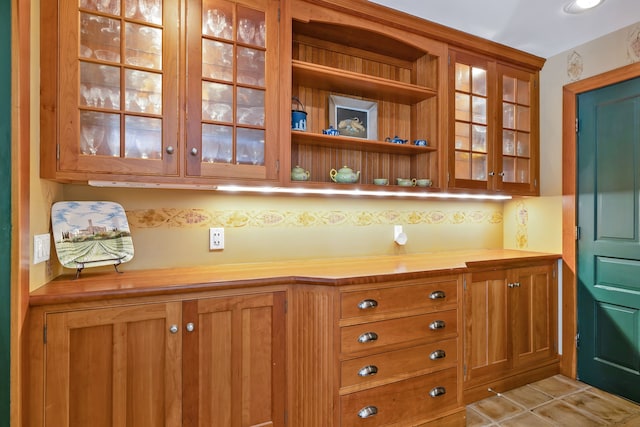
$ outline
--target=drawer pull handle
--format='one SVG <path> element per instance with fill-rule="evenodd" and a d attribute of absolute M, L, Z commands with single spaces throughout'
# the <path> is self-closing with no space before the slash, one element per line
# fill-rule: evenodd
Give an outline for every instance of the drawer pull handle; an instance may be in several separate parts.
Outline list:
<path fill-rule="evenodd" d="M 443 291 L 433 291 L 429 296 L 430 299 L 433 300 L 440 299 L 444 299 L 446 296 L 445 292 Z"/>
<path fill-rule="evenodd" d="M 429 393 L 429 395 L 433 398 L 446 394 L 446 390 L 445 387 L 438 386 L 438 387 L 433 388 Z"/>
<path fill-rule="evenodd" d="M 378 306 L 378 302 L 376 300 L 372 299 L 367 299 L 360 301 L 358 304 L 358 308 L 362 310 L 364 310 L 377 307 Z"/>
<path fill-rule="evenodd" d="M 436 330 L 445 328 L 446 324 L 445 321 L 441 320 L 434 320 L 429 326 L 429 328 L 432 330 Z"/>
<path fill-rule="evenodd" d="M 358 341 L 360 343 L 364 343 L 376 341 L 378 339 L 378 335 L 374 332 L 366 332 L 359 336 Z"/>
<path fill-rule="evenodd" d="M 360 369 L 358 373 L 359 376 L 364 377 L 371 376 L 377 374 L 378 370 L 377 366 L 373 365 L 369 365 Z"/>
<path fill-rule="evenodd" d="M 366 406 L 359 411 L 358 414 L 359 417 L 364 419 L 367 418 L 374 416 L 377 414 L 378 410 L 376 406 Z"/>
<path fill-rule="evenodd" d="M 436 350 L 431 353 L 429 357 L 431 360 L 435 360 L 445 358 L 446 356 L 446 352 L 443 350 Z"/>

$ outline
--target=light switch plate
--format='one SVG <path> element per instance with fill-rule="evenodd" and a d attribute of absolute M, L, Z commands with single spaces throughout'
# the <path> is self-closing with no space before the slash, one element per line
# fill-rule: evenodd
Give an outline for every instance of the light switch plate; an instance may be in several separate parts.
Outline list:
<path fill-rule="evenodd" d="M 46 261 L 50 260 L 51 238 L 48 232 L 47 234 L 34 235 L 33 260 L 33 264 L 37 264 Z"/>

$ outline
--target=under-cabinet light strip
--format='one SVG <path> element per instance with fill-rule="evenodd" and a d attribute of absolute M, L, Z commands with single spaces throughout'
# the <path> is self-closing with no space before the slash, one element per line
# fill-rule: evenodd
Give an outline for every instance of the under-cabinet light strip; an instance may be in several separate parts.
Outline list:
<path fill-rule="evenodd" d="M 223 185 L 173 184 L 132 182 L 103 181 L 89 181 L 89 185 L 97 187 L 142 188 L 175 189 L 212 190 L 216 191 L 271 194 L 328 195 L 370 196 L 381 197 L 399 197 L 422 198 L 450 199 L 473 200 L 508 200 L 513 197 L 506 195 L 499 195 L 456 193 L 424 192 L 392 191 L 383 191 L 352 189 L 287 187 Z"/>

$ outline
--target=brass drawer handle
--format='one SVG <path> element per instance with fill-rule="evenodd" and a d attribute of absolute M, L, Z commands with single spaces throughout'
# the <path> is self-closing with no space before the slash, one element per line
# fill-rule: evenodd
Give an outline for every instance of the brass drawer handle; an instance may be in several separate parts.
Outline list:
<path fill-rule="evenodd" d="M 442 329 L 446 327 L 446 322 L 442 320 L 434 320 L 429 326 L 429 327 L 431 330 L 435 330 Z"/>
<path fill-rule="evenodd" d="M 429 357 L 431 360 L 435 360 L 445 358 L 446 356 L 446 352 L 443 350 L 436 350 L 431 353 Z"/>
<path fill-rule="evenodd" d="M 372 299 L 364 299 L 358 303 L 358 308 L 362 310 L 364 310 L 377 307 L 378 306 L 378 302 L 376 300 Z"/>
<path fill-rule="evenodd" d="M 429 391 L 429 395 L 433 398 L 446 394 L 446 390 L 445 387 L 438 386 Z"/>
<path fill-rule="evenodd" d="M 374 332 L 368 332 L 364 333 L 358 337 L 358 342 L 360 343 L 364 343 L 376 341 L 378 339 L 378 335 Z"/>
<path fill-rule="evenodd" d="M 358 375 L 362 377 L 372 376 L 376 374 L 377 374 L 378 370 L 377 366 L 373 365 L 369 365 L 364 367 L 359 370 Z"/>
<path fill-rule="evenodd" d="M 446 295 L 444 291 L 437 290 L 439 291 L 433 291 L 429 296 L 430 299 L 433 300 L 439 299 L 443 299 L 447 296 Z"/>
<path fill-rule="evenodd" d="M 359 411 L 358 414 L 359 417 L 365 419 L 363 418 L 368 418 L 376 415 L 378 411 L 377 407 L 375 406 L 366 406 Z"/>

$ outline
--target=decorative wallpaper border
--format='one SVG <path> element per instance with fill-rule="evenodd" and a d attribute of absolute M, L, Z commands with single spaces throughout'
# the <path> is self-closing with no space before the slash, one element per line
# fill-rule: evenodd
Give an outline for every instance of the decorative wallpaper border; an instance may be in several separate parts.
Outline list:
<path fill-rule="evenodd" d="M 401 211 L 393 210 L 371 211 L 314 211 L 244 210 L 210 211 L 203 209 L 189 209 L 162 208 L 158 209 L 134 210 L 125 211 L 131 228 L 191 228 L 226 227 L 236 228 L 245 227 L 254 227 L 263 228 L 281 226 L 306 227 L 344 225 L 357 226 L 384 225 L 401 223 L 406 224 L 500 224 L 504 221 L 502 211 L 482 210 L 466 211 L 462 210 L 448 211 L 439 210 L 425 211 Z"/>

